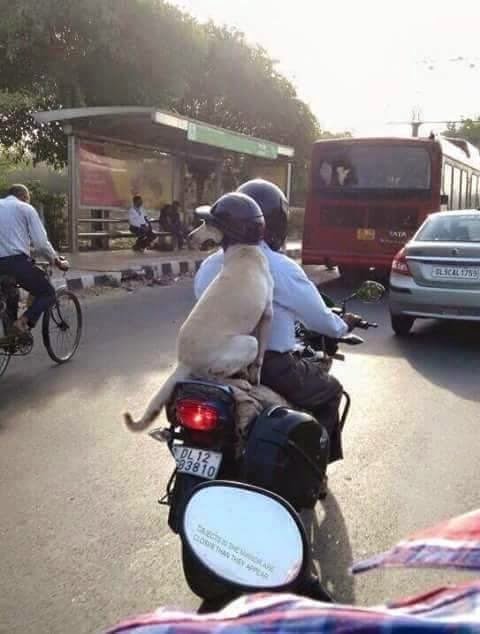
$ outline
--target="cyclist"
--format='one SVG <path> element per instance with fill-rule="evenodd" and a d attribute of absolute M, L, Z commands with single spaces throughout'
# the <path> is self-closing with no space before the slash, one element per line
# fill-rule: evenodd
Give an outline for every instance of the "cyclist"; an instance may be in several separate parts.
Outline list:
<path fill-rule="evenodd" d="M 49 241 L 46 231 L 35 208 L 30 203 L 30 192 L 24 184 L 11 185 L 7 197 L 0 199 L 0 276 L 8 276 L 14 278 L 18 284 L 32 295 L 34 299 L 30 307 L 18 319 L 18 293 L 10 294 L 7 305 L 7 311 L 17 334 L 25 334 L 34 327 L 40 317 L 55 301 L 55 291 L 45 272 L 36 266 L 30 255 L 30 244 L 53 264 L 63 271 L 69 270 L 69 262 L 59 256 Z"/>

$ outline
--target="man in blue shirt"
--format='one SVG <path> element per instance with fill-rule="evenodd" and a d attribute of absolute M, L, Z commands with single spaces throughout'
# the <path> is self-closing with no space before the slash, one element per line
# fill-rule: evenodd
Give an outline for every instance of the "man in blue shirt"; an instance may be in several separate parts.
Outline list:
<path fill-rule="evenodd" d="M 243 184 L 237 191 L 251 196 L 260 206 L 266 219 L 265 241 L 260 244 L 269 262 L 274 282 L 273 315 L 271 336 L 263 364 L 261 382 L 284 397 L 295 406 L 311 411 L 326 428 L 330 438 L 330 463 L 343 458 L 338 412 L 343 390 L 338 380 L 326 373 L 318 362 L 301 358 L 293 352 L 296 344 L 295 331 L 295 322 L 300 321 L 309 329 L 333 338 L 339 338 L 356 326 L 360 318 L 348 313 L 341 318 L 327 307 L 318 291 L 300 266 L 285 255 L 279 252 L 285 243 L 288 227 L 288 203 L 283 193 L 275 184 L 259 179 Z M 196 275 L 194 285 L 197 300 L 223 267 L 223 250 L 219 250 L 204 261 Z"/>

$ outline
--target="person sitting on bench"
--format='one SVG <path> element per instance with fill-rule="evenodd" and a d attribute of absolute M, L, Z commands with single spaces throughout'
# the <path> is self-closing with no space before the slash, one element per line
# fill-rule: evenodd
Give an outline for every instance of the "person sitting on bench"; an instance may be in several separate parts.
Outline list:
<path fill-rule="evenodd" d="M 159 224 L 161 229 L 166 232 L 171 233 L 174 235 L 179 249 L 183 248 L 185 240 L 185 231 L 181 220 L 179 211 L 180 205 L 179 201 L 174 201 L 170 204 L 166 204 L 161 210 L 159 220 Z"/>
<path fill-rule="evenodd" d="M 155 235 L 153 232 L 150 222 L 146 216 L 143 204 L 143 198 L 139 195 L 135 195 L 132 200 L 133 204 L 129 211 L 129 227 L 132 234 L 137 237 L 136 242 L 133 247 L 133 250 L 143 252 L 155 239 Z"/>

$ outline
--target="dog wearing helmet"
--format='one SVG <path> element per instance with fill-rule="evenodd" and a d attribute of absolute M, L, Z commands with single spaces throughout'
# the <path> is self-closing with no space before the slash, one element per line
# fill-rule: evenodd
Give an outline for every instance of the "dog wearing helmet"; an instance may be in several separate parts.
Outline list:
<path fill-rule="evenodd" d="M 207 288 L 181 327 L 177 341 L 177 367 L 150 402 L 142 418 L 136 423 L 128 412 L 124 416 L 126 426 L 133 431 L 143 431 L 154 421 L 170 398 L 177 383 L 191 376 L 209 380 L 227 379 L 247 369 L 250 382 L 259 384 L 261 369 L 269 337 L 272 317 L 273 283 L 266 257 L 258 246 L 264 237 L 265 221 L 262 211 L 258 204 L 248 195 L 236 192 L 224 195 L 209 209 L 196 213 L 205 222 L 191 234 L 190 239 L 193 245 L 203 241 L 206 235 L 222 245 L 225 252 L 224 264 L 220 272 Z"/>

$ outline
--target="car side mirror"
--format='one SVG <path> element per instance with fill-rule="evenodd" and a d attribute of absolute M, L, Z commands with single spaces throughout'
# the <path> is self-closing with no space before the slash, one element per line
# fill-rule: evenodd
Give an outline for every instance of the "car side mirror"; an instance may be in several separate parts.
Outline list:
<path fill-rule="evenodd" d="M 356 292 L 355 295 L 356 298 L 365 303 L 375 303 L 380 301 L 384 296 L 386 292 L 385 287 L 381 284 L 377 282 L 373 281 L 365 281 Z"/>

